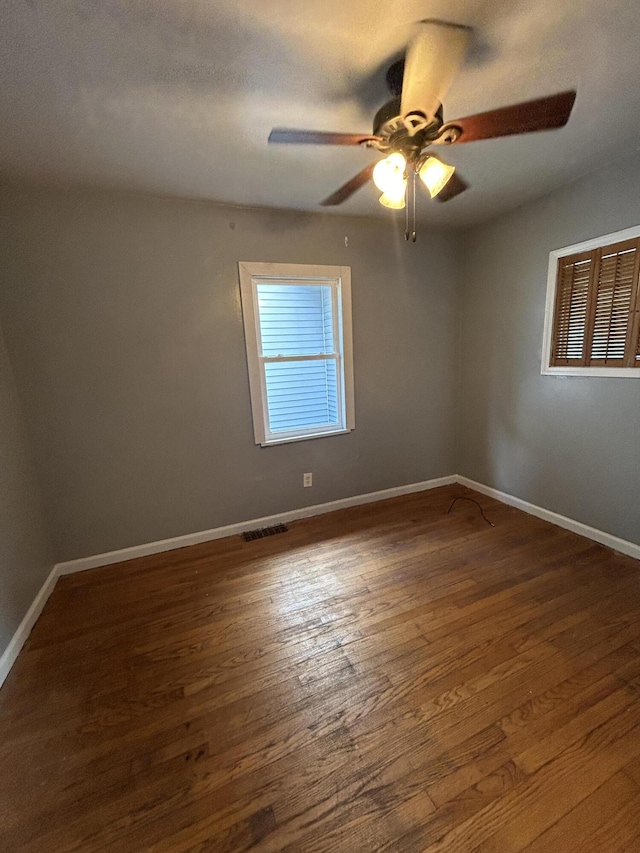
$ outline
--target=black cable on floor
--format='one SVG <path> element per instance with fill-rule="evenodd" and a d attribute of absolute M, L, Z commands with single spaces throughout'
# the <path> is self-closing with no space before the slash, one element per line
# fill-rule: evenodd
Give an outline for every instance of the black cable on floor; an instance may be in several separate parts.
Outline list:
<path fill-rule="evenodd" d="M 478 507 L 483 518 L 488 525 L 495 527 L 495 524 L 488 519 L 485 514 L 479 502 L 472 498 L 465 496 L 457 496 L 452 502 L 447 513 L 448 515 L 453 508 L 456 502 L 460 500 L 465 500 L 469 501 L 473 503 Z"/>

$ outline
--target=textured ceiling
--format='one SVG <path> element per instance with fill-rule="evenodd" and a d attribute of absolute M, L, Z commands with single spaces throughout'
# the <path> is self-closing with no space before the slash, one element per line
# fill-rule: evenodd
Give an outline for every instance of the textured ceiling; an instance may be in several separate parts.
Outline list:
<path fill-rule="evenodd" d="M 571 121 L 564 130 L 440 149 L 460 170 L 473 189 L 443 206 L 421 194 L 419 215 L 422 220 L 464 225 L 495 215 L 637 149 L 640 120 L 640 15 L 632 0 L 442 0 L 349 0 L 14 0 L 5 0 L 2 6 L 0 36 L 0 172 L 6 174 L 253 205 L 319 210 L 316 203 L 366 164 L 375 153 L 358 149 L 281 146 L 268 148 L 266 141 L 272 125 L 369 133 L 374 112 L 388 97 L 382 77 L 391 59 L 406 46 L 413 22 L 431 16 L 474 26 L 473 45 L 444 105 L 448 119 L 577 86 L 578 96 Z M 393 216 L 378 204 L 375 189 L 368 185 L 338 210 L 342 213 Z"/>

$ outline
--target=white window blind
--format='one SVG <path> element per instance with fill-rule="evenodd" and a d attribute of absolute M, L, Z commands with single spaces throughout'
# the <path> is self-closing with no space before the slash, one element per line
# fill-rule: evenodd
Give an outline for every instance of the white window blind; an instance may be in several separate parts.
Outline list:
<path fill-rule="evenodd" d="M 286 265 L 262 265 L 241 263 L 240 268 L 242 302 L 256 443 L 269 444 L 348 431 L 353 425 L 349 276 L 343 268 L 325 268 L 290 267 Z M 334 275 L 317 275 L 322 269 Z M 285 266 L 287 275 L 280 274 Z M 345 319 L 350 325 L 345 330 Z"/>

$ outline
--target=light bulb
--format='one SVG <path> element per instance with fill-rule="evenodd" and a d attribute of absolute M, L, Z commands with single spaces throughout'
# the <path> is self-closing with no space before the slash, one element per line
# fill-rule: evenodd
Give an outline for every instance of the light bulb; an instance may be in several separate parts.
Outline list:
<path fill-rule="evenodd" d="M 442 190 L 451 178 L 456 168 L 443 162 L 433 155 L 429 155 L 419 170 L 419 175 L 429 191 L 431 198 L 435 198 Z"/>
<path fill-rule="evenodd" d="M 373 171 L 373 180 L 378 189 L 385 193 L 397 194 L 397 188 L 404 183 L 404 174 L 406 166 L 406 161 L 403 155 L 399 152 L 395 152 L 377 163 Z"/>

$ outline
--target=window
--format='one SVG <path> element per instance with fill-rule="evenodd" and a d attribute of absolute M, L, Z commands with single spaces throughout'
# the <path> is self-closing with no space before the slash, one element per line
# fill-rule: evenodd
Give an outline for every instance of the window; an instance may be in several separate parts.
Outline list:
<path fill-rule="evenodd" d="M 241 294 L 255 439 L 256 444 L 267 445 L 348 432 L 354 428 L 353 372 L 352 365 L 350 267 L 264 264 L 241 262 L 239 266 Z"/>
<path fill-rule="evenodd" d="M 640 377 L 640 227 L 550 253 L 542 371 L 546 374 Z"/>

